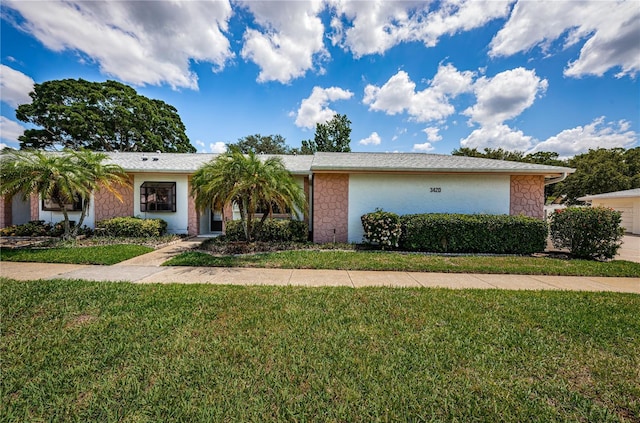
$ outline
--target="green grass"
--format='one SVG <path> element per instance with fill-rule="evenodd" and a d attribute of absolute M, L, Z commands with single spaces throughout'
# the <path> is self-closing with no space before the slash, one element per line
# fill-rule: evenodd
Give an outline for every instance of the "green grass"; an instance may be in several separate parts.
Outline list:
<path fill-rule="evenodd" d="M 139 245 L 121 244 L 123 245 L 106 245 L 86 247 L 78 247 L 76 248 L 70 247 L 35 249 L 2 249 L 0 252 L 0 260 L 5 261 L 55 263 L 111 265 L 153 251 L 150 247 Z"/>
<path fill-rule="evenodd" d="M 364 289 L 189 285 L 145 285 L 54 280 L 50 281 L 19 282 L 0 279 L 0 340 L 2 421 L 125 421 L 130 422 L 189 421 L 354 421 L 533 421 L 546 422 L 579 421 L 617 422 L 640 420 L 640 295 L 612 293 L 368 288 Z"/>
<path fill-rule="evenodd" d="M 167 261 L 164 265 L 181 266 L 246 267 L 364 270 L 471 273 L 524 274 L 540 275 L 640 277 L 640 263 L 616 260 L 608 262 L 515 256 L 445 256 L 388 252 L 295 250 L 251 255 L 225 256 L 215 256 L 200 252 L 185 252 Z"/>

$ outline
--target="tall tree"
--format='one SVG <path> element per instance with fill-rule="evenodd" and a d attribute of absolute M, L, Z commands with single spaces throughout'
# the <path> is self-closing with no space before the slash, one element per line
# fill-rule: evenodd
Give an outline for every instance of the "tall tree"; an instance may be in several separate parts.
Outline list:
<path fill-rule="evenodd" d="M 229 151 L 219 156 L 196 171 L 192 179 L 192 194 L 195 198 L 196 208 L 203 211 L 208 207 L 224 210 L 226 204 L 234 203 L 238 205 L 245 235 L 248 242 L 252 240 L 253 222 L 257 209 L 271 209 L 276 206 L 279 210 L 289 210 L 293 213 L 298 213 L 305 210 L 306 201 L 303 189 L 298 185 L 284 166 L 280 158 L 272 157 L 263 160 L 253 152 L 244 155 L 238 147 L 232 147 Z M 269 214 L 265 213 L 258 225 L 262 224 Z"/>
<path fill-rule="evenodd" d="M 34 86 L 34 91 L 30 93 L 31 103 L 18 106 L 15 113 L 19 120 L 33 124 L 39 128 L 26 130 L 19 138 L 21 149 L 55 149 L 64 148 L 79 149 L 84 148 L 95 151 L 186 152 L 196 152 L 185 132 L 185 127 L 174 107 L 160 100 L 148 98 L 137 93 L 133 88 L 115 81 L 91 82 L 84 80 L 65 79 L 48 81 Z"/>
<path fill-rule="evenodd" d="M 97 153 L 85 150 L 79 151 L 71 151 L 67 150 L 62 153 L 48 153 L 41 151 L 21 151 L 5 148 L 0 155 L 0 195 L 11 197 L 20 193 L 25 200 L 34 193 L 56 205 L 64 215 L 64 239 L 75 238 L 89 211 L 91 197 L 98 189 L 105 189 L 111 192 L 122 202 L 122 198 L 116 188 L 117 185 L 127 186 L 129 182 L 128 176 L 120 166 L 103 162 L 108 158 L 104 153 Z M 80 218 L 74 227 L 70 226 L 69 205 L 81 201 Z"/>
<path fill-rule="evenodd" d="M 350 152 L 350 136 L 351 130 L 350 126 L 351 122 L 346 115 L 336 114 L 333 118 L 325 123 L 317 123 L 314 140 L 303 140 L 300 150 L 302 154 L 313 154 L 316 152 Z"/>
<path fill-rule="evenodd" d="M 259 134 L 255 134 L 240 138 L 237 143 L 229 144 L 229 147 L 235 146 L 240 149 L 241 152 L 246 154 L 250 152 L 258 154 L 292 154 L 292 149 L 286 143 L 285 138 L 280 135 L 273 135 L 263 136 Z"/>

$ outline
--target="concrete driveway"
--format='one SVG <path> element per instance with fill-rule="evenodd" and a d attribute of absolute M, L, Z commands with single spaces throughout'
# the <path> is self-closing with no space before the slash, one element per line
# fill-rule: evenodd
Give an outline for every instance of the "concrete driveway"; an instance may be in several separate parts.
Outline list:
<path fill-rule="evenodd" d="M 615 259 L 631 261 L 640 263 L 640 235 L 625 235 L 623 238 L 623 243 Z"/>

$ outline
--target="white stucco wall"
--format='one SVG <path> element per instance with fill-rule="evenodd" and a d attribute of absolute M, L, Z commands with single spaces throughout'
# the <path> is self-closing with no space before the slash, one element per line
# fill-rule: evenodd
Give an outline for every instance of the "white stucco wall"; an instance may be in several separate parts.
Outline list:
<path fill-rule="evenodd" d="M 233 205 L 232 212 L 233 210 L 232 220 L 240 220 L 240 211 L 238 205 L 234 203 Z M 293 177 L 295 182 L 300 186 L 300 188 L 304 190 L 304 176 L 294 175 Z M 296 209 L 299 214 L 298 219 L 302 220 L 304 216 L 304 211 L 298 210 Z M 293 216 L 294 220 L 296 218 L 296 214 L 294 214 Z"/>
<path fill-rule="evenodd" d="M 168 232 L 176 234 L 188 234 L 188 175 L 152 173 L 146 173 L 144 174 L 136 174 L 134 177 L 134 215 L 143 218 L 159 218 L 165 220 L 168 224 Z M 140 212 L 140 187 L 145 182 L 176 182 L 176 212 Z"/>
<path fill-rule="evenodd" d="M 39 220 L 42 220 L 46 222 L 55 223 L 61 222 L 64 220 L 64 216 L 62 212 L 58 211 L 47 211 L 43 210 L 42 205 L 42 198 L 39 201 Z M 93 228 L 95 227 L 95 205 L 92 197 L 89 207 L 88 213 L 81 225 Z M 78 223 L 80 218 L 81 212 L 79 211 L 69 211 L 68 214 L 70 220 Z"/>
<path fill-rule="evenodd" d="M 400 215 L 418 213 L 459 213 L 472 214 L 477 213 L 500 214 L 509 214 L 510 198 L 510 175 L 394 175 L 372 174 L 350 174 L 349 182 L 348 242 L 363 242 L 363 231 L 360 219 L 362 215 L 374 211 L 377 207 Z"/>

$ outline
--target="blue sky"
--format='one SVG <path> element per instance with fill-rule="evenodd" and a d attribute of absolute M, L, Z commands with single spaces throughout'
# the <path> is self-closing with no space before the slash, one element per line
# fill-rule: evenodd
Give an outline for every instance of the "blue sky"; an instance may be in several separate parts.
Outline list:
<path fill-rule="evenodd" d="M 201 152 L 219 152 L 229 143 L 249 134 L 281 134 L 292 147 L 313 136 L 316 122 L 324 122 L 335 113 L 347 114 L 352 122 L 352 151 L 449 153 L 459 147 L 500 148 L 529 152 L 556 151 L 564 158 L 596 148 L 637 147 L 640 130 L 640 1 L 406 1 L 192 1 L 188 0 L 127 2 L 2 0 L 1 9 L 1 143 L 14 148 L 25 124 L 15 119 L 15 107 L 28 101 L 34 83 L 63 78 L 81 78 L 94 81 L 113 79 L 132 85 L 140 93 L 176 106 L 192 143 Z"/>

